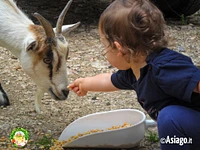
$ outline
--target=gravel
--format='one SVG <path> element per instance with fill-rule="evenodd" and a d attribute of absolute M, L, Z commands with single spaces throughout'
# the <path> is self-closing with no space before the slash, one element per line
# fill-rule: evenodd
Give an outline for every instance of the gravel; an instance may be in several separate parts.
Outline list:
<path fill-rule="evenodd" d="M 37 114 L 34 110 L 34 96 L 36 88 L 34 84 L 28 76 L 23 71 L 19 62 L 9 51 L 4 48 L 0 48 L 0 67 L 1 71 L 0 76 L 2 85 L 7 92 L 10 100 L 11 105 L 7 107 L 0 107 L 0 138 L 4 137 L 8 139 L 12 129 L 20 127 L 25 128 L 30 133 L 30 141 L 37 141 L 38 139 L 46 134 L 50 134 L 56 139 L 58 138 L 64 128 L 69 124 L 78 118 L 91 113 L 126 108 L 134 108 L 143 111 L 137 102 L 136 94 L 132 91 L 121 91 L 109 93 L 88 93 L 88 95 L 84 97 L 79 97 L 71 92 L 68 99 L 65 101 L 54 101 L 49 95 L 45 94 L 43 102 L 43 111 L 41 114 Z M 116 69 L 110 66 L 106 60 L 101 56 L 100 51 L 102 47 L 100 43 L 97 27 L 96 25 L 90 25 L 89 30 L 85 31 L 85 29 L 82 25 L 67 38 L 70 44 L 70 56 L 67 62 L 68 68 L 69 80 L 70 82 L 79 77 L 91 76 L 99 73 L 116 71 Z M 183 21 L 179 20 L 167 19 L 167 27 L 170 38 L 170 48 L 180 52 L 191 57 L 195 64 L 195 65 L 200 66 L 200 11 L 195 14 L 188 17 L 188 25 L 182 25 Z M 159 142 L 152 142 L 147 139 L 148 132 L 138 147 L 131 149 L 135 150 L 160 150 Z M 0 140 L 0 149 L 8 149 L 9 140 Z M 25 149 L 37 149 L 36 145 L 29 143 Z M 157 133 L 157 127 L 149 129 L 153 132 Z"/>

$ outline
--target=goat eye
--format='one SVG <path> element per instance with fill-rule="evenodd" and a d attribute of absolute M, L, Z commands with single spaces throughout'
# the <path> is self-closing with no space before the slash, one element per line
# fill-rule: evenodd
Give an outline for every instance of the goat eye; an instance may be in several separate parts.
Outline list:
<path fill-rule="evenodd" d="M 45 64 L 49 64 L 53 61 L 52 60 L 48 58 L 44 58 L 43 61 Z"/>

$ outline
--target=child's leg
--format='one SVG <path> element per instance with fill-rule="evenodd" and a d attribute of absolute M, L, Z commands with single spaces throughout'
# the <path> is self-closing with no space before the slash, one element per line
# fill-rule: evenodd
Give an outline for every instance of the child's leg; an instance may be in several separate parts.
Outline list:
<path fill-rule="evenodd" d="M 172 105 L 164 108 L 160 111 L 157 121 L 158 126 L 158 130 L 161 144 L 161 149 L 164 150 L 199 150 L 200 148 L 200 112 L 194 110 L 183 106 L 176 105 Z"/>

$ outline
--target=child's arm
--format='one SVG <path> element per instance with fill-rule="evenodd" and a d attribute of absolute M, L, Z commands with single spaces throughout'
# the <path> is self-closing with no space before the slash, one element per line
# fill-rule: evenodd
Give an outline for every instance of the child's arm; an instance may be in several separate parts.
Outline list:
<path fill-rule="evenodd" d="M 194 90 L 194 92 L 199 93 L 200 95 L 200 80 Z"/>
<path fill-rule="evenodd" d="M 78 96 L 82 96 L 86 95 L 88 91 L 99 92 L 106 92 L 120 90 L 114 86 L 111 81 L 111 75 L 113 74 L 107 73 L 104 74 L 100 74 L 95 76 L 83 78 L 79 78 L 75 80 L 72 84 L 69 85 L 69 88 L 75 92 Z"/>

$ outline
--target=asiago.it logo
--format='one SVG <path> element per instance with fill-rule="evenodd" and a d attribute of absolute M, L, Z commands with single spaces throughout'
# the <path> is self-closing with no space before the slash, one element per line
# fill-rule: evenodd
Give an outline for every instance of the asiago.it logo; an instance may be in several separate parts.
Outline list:
<path fill-rule="evenodd" d="M 29 138 L 29 134 L 28 131 L 22 128 L 17 128 L 13 130 L 12 131 L 10 135 L 10 139 L 13 145 L 18 148 L 22 148 L 26 146 L 27 143 Z"/>

